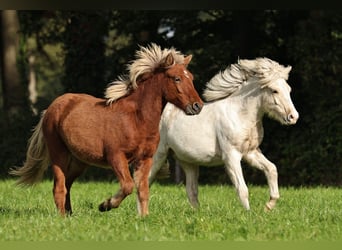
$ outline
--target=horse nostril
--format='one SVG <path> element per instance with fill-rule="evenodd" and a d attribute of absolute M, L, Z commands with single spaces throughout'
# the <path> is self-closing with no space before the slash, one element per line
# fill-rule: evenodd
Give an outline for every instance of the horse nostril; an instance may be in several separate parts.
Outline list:
<path fill-rule="evenodd" d="M 299 114 L 291 114 L 293 113 L 289 114 L 287 118 L 289 122 L 294 123 L 297 121 L 299 116 L 297 115 Z"/>
<path fill-rule="evenodd" d="M 202 109 L 202 105 L 197 102 L 195 102 L 195 104 L 194 102 L 192 106 L 194 110 L 194 111 L 198 112 Z"/>

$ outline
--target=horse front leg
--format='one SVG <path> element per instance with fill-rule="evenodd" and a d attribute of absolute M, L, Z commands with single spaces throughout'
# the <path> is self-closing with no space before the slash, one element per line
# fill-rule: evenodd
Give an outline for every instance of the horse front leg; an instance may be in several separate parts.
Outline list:
<path fill-rule="evenodd" d="M 141 160 L 136 164 L 134 174 L 134 180 L 137 190 L 137 206 L 139 215 L 144 216 L 148 215 L 149 211 L 148 212 L 149 192 L 149 182 L 148 178 L 150 173 L 150 171 L 152 164 L 152 158 L 146 158 L 148 159 Z"/>
<path fill-rule="evenodd" d="M 133 192 L 134 186 L 134 182 L 129 171 L 128 163 L 126 158 L 124 154 L 119 154 L 108 157 L 108 162 L 110 162 L 114 172 L 115 172 L 116 176 L 118 179 L 120 184 L 120 188 L 116 194 L 99 205 L 99 210 L 102 212 L 111 210 L 112 208 L 116 208 L 120 205 L 124 198 L 125 198 Z"/>
<path fill-rule="evenodd" d="M 244 156 L 244 160 L 251 165 L 251 166 L 263 171 L 267 179 L 270 191 L 270 200 L 266 203 L 265 210 L 272 210 L 275 206 L 277 201 L 280 197 L 278 187 L 278 175 L 276 166 L 265 157 L 262 153 L 260 149 L 257 149 L 250 152 L 246 155 Z"/>
<path fill-rule="evenodd" d="M 241 165 L 241 160 L 242 156 L 241 153 L 236 150 L 230 150 L 227 154 L 223 156 L 223 159 L 225 163 L 226 170 L 237 192 L 240 201 L 246 210 L 250 210 L 248 189 L 243 176 Z"/>

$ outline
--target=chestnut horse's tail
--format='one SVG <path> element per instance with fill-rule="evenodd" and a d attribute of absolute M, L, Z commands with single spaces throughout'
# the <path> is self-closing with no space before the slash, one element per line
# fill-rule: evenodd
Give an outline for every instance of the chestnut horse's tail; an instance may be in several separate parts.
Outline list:
<path fill-rule="evenodd" d="M 26 155 L 26 160 L 24 166 L 10 170 L 9 174 L 20 177 L 17 182 L 18 185 L 32 185 L 42 180 L 44 172 L 47 170 L 50 160 L 47 148 L 45 141 L 43 137 L 42 127 L 42 123 L 45 111 L 41 114 L 41 118 L 39 122 L 33 130 L 33 133 L 31 137 L 28 142 L 28 149 Z"/>

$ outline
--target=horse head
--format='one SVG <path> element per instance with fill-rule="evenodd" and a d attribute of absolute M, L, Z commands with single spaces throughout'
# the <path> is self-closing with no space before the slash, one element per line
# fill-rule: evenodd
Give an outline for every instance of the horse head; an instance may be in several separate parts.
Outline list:
<path fill-rule="evenodd" d="M 164 61 L 159 65 L 163 70 L 164 76 L 166 80 L 162 87 L 163 95 L 165 100 L 172 103 L 182 110 L 188 115 L 194 115 L 200 113 L 203 106 L 203 102 L 195 89 L 193 83 L 193 76 L 191 72 L 187 70 L 187 67 L 190 62 L 192 58 L 192 54 L 184 58 L 184 63 L 177 63 L 172 52 L 170 52 L 166 57 Z"/>
<path fill-rule="evenodd" d="M 269 116 L 275 119 L 281 123 L 287 125 L 292 125 L 296 123 L 299 117 L 299 114 L 296 109 L 291 99 L 290 92 L 291 94 L 291 88 L 288 84 L 285 79 L 280 78 L 271 82 L 264 87 L 264 92 L 263 105 L 266 112 Z"/>

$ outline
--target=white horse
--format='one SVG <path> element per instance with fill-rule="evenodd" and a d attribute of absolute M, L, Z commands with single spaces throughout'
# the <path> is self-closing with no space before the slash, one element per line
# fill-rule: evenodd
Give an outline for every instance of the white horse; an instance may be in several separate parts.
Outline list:
<path fill-rule="evenodd" d="M 207 84 L 203 96 L 207 102 L 198 116 L 186 116 L 184 112 L 168 102 L 163 112 L 160 123 L 160 141 L 153 159 L 153 166 L 150 172 L 149 183 L 153 182 L 156 174 L 165 164 L 169 150 L 173 151 L 175 157 L 179 162 L 185 174 L 186 180 L 186 189 L 189 201 L 193 207 L 198 207 L 198 184 L 199 166 L 211 166 L 224 165 L 241 202 L 245 209 L 249 210 L 248 189 L 244 180 L 241 165 L 242 159 L 254 167 L 263 171 L 266 176 L 270 191 L 270 199 L 266 204 L 266 209 L 270 210 L 274 207 L 279 196 L 277 167 L 263 155 L 259 147 L 263 138 L 263 130 L 262 119 L 265 114 L 285 125 L 295 124 L 299 117 L 290 96 L 291 89 L 286 81 L 292 66 L 285 67 L 267 58 L 258 58 L 254 60 L 241 60 L 215 75 Z"/>

